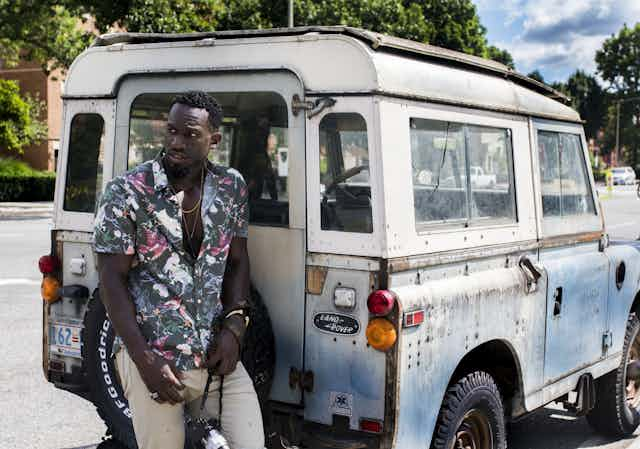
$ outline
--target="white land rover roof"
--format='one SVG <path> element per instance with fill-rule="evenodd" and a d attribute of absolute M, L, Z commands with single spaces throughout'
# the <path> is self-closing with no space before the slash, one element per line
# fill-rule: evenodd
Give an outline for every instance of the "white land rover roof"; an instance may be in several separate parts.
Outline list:
<path fill-rule="evenodd" d="M 299 76 L 307 95 L 376 94 L 466 106 L 576 122 L 580 122 L 579 114 L 564 104 L 569 100 L 558 92 L 499 63 L 441 48 L 349 27 L 305 27 L 262 30 L 228 31 L 205 33 L 171 34 L 117 33 L 100 36 L 90 48 L 80 55 L 70 68 L 64 90 L 64 98 L 116 97 L 119 84 L 125 77 L 138 74 L 171 73 L 224 72 L 242 70 L 288 70 Z"/>

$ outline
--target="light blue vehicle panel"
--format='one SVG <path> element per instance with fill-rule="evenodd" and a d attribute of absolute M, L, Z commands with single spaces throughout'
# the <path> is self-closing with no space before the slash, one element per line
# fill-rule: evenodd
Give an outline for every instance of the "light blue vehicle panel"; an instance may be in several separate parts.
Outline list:
<path fill-rule="evenodd" d="M 546 271 L 548 279 L 547 293 L 546 340 L 544 378 L 546 384 L 551 383 L 579 369 L 596 362 L 604 357 L 603 346 L 603 335 L 606 330 L 609 265 L 609 257 L 599 250 L 597 241 L 576 246 L 542 249 L 540 253 L 540 264 Z"/>
<path fill-rule="evenodd" d="M 467 354 L 486 343 L 508 349 L 515 359 L 522 390 L 526 394 L 525 402 L 537 402 L 542 387 L 544 350 L 544 333 L 546 280 L 541 277 L 536 291 L 526 294 L 526 279 L 521 269 L 516 266 L 504 267 L 504 258 L 502 267 L 474 272 L 472 266 L 469 273 L 426 282 L 421 285 L 406 285 L 390 288 L 397 296 L 403 310 L 425 308 L 426 320 L 420 327 L 403 329 L 399 343 L 400 359 L 398 370 L 399 387 L 396 448 L 429 447 L 446 389 L 456 368 Z"/>

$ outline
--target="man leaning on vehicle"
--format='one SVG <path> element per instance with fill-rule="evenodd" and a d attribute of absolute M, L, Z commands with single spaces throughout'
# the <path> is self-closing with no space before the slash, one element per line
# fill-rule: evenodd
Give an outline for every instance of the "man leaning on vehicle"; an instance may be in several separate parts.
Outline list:
<path fill-rule="evenodd" d="M 235 170 L 211 165 L 206 156 L 220 141 L 221 108 L 215 99 L 202 92 L 189 92 L 174 99 L 168 116 L 164 149 L 155 160 L 144 163 L 107 184 L 97 212 L 94 234 L 94 249 L 98 258 L 101 296 L 118 337 L 114 345 L 117 369 L 131 409 L 136 440 L 140 449 L 184 449 L 184 411 L 197 411 L 207 378 L 207 368 L 215 369 L 216 374 L 225 376 L 223 384 L 222 431 L 233 449 L 256 449 L 264 446 L 263 428 L 258 401 L 250 378 L 239 360 L 241 343 L 248 320 L 245 314 L 249 292 L 249 265 L 246 240 L 248 225 L 247 189 L 241 175 Z M 217 417 L 219 377 L 215 376 L 205 410 L 210 417 Z M 212 322 L 224 317 L 219 332 L 212 331 Z"/>

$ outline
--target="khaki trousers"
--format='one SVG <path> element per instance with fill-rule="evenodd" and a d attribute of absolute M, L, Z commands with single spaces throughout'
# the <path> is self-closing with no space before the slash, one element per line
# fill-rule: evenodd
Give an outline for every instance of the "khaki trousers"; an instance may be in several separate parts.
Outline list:
<path fill-rule="evenodd" d="M 135 365 L 124 348 L 116 353 L 116 366 L 125 395 L 129 403 L 136 439 L 139 449 L 184 449 L 185 434 L 184 429 L 184 409 L 195 416 L 199 415 L 201 399 L 207 381 L 207 370 L 198 369 L 185 372 L 182 381 L 186 388 L 180 392 L 186 401 L 181 404 L 171 405 L 167 403 L 161 404 L 150 398 L 150 394 Z M 223 404 L 221 421 L 222 433 L 226 437 L 231 449 L 260 449 L 264 447 L 264 434 L 261 414 L 258 401 L 251 379 L 240 362 L 234 371 L 224 377 L 223 390 Z M 215 376 L 212 381 L 208 398 L 203 415 L 213 419 L 218 417 L 218 409 L 219 377 Z"/>

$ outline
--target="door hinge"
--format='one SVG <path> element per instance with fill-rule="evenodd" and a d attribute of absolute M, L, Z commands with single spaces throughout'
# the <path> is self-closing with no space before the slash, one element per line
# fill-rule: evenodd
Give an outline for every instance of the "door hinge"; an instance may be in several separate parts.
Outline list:
<path fill-rule="evenodd" d="M 314 382 L 314 375 L 312 371 L 301 371 L 294 367 L 291 367 L 289 374 L 289 385 L 291 389 L 295 389 L 299 387 L 302 391 L 306 392 L 310 392 L 313 390 Z"/>
<path fill-rule="evenodd" d="M 603 335 L 603 352 L 605 352 L 612 346 L 613 340 L 612 332 L 610 331 L 606 331 Z"/>
<path fill-rule="evenodd" d="M 292 100 L 292 104 L 291 106 L 293 115 L 297 116 L 299 112 L 303 110 L 308 111 L 307 118 L 311 118 L 321 112 L 326 108 L 331 107 L 336 104 L 336 100 L 330 97 L 325 97 L 319 98 L 314 101 L 303 101 L 298 94 L 294 94 Z"/>

